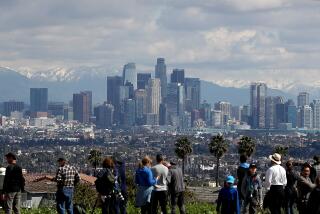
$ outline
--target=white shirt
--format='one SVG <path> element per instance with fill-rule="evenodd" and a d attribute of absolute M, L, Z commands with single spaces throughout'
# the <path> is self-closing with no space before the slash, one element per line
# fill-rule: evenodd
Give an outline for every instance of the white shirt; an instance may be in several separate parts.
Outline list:
<path fill-rule="evenodd" d="M 281 185 L 285 186 L 287 184 L 286 171 L 282 166 L 278 165 L 273 165 L 268 169 L 266 173 L 265 184 L 265 188 L 269 190 L 272 185 Z"/>

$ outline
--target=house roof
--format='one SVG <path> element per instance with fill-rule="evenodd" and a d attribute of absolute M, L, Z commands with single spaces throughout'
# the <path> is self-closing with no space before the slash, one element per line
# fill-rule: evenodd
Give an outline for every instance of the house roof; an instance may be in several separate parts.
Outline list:
<path fill-rule="evenodd" d="M 57 187 L 56 186 L 56 182 L 52 181 L 53 177 L 55 176 L 51 174 L 46 174 L 40 173 L 42 174 L 37 173 L 37 174 L 32 173 L 30 174 L 25 174 L 24 177 L 26 181 L 26 184 L 25 189 L 27 192 L 38 193 L 52 193 L 56 192 Z M 91 185 L 93 186 L 96 179 L 95 177 L 80 173 L 81 182 L 87 184 Z"/>

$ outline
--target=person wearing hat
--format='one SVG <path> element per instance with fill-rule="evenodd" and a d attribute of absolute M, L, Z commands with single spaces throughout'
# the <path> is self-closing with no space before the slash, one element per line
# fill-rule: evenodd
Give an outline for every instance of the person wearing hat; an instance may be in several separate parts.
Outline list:
<path fill-rule="evenodd" d="M 184 214 L 187 212 L 185 211 L 184 198 L 185 186 L 183 174 L 182 170 L 180 167 L 179 168 L 175 162 L 170 162 L 168 165 L 169 168 L 168 181 L 169 192 L 171 197 L 171 214 L 175 214 L 176 212 L 176 206 L 178 205 L 179 210 L 180 214 Z"/>
<path fill-rule="evenodd" d="M 16 161 L 16 157 L 13 153 L 9 153 L 5 155 L 8 165 L 6 169 L 5 174 L 3 186 L 3 191 L 5 195 L 6 199 L 5 206 L 5 213 L 11 213 L 12 211 L 16 214 L 20 214 L 21 194 L 24 190 L 25 182 L 25 180 L 23 176 L 22 169 L 21 167 L 17 165 Z"/>
<path fill-rule="evenodd" d="M 248 207 L 249 209 L 249 214 L 254 214 L 258 212 L 258 208 L 263 206 L 262 205 L 262 182 L 259 175 L 257 173 L 257 168 L 256 164 L 250 164 L 248 171 L 245 176 L 241 185 L 241 192 L 244 197 L 244 200 L 243 205 L 241 208 L 241 213 L 245 214 L 246 213 L 248 212 Z"/>
<path fill-rule="evenodd" d="M 57 209 L 58 214 L 65 214 L 66 212 L 69 214 L 73 214 L 73 198 L 74 188 L 80 181 L 80 176 L 78 172 L 75 167 L 68 164 L 65 158 L 59 158 L 58 161 L 59 167 L 57 171 L 56 176 L 56 177 L 52 179 L 57 182 L 57 191 L 56 195 Z"/>
<path fill-rule="evenodd" d="M 159 153 L 156 157 L 157 164 L 151 168 L 153 175 L 153 177 L 158 178 L 157 183 L 152 193 L 152 213 L 157 213 L 158 211 L 158 204 L 160 204 L 161 210 L 163 214 L 167 214 L 167 208 L 166 210 L 167 202 L 167 192 L 168 190 L 167 179 L 169 171 L 167 167 L 163 165 L 164 159 L 164 157 L 160 154 Z"/>
<path fill-rule="evenodd" d="M 270 191 L 268 193 L 267 192 L 269 201 L 268 206 L 271 212 L 271 214 L 281 214 L 281 208 L 283 207 L 284 203 L 285 195 L 284 188 L 287 184 L 286 171 L 281 165 L 281 155 L 277 153 L 273 153 L 275 154 L 269 156 L 269 160 L 271 161 L 271 167 L 267 170 L 265 180 L 265 188 Z"/>
<path fill-rule="evenodd" d="M 224 187 L 220 190 L 217 201 L 217 205 L 216 209 L 217 213 L 224 214 L 240 214 L 240 209 L 238 193 L 237 188 L 234 187 L 235 178 L 231 175 L 226 178 Z"/>

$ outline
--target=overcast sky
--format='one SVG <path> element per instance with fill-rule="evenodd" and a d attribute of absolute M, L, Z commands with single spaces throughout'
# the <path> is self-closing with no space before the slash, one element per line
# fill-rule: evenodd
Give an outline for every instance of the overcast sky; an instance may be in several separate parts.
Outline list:
<path fill-rule="evenodd" d="M 120 69 L 124 63 L 133 61 L 137 63 L 137 68 L 143 70 L 152 70 L 157 57 L 161 56 L 166 58 L 167 63 L 170 68 L 175 67 L 185 68 L 189 76 L 198 76 L 204 79 L 226 82 L 230 81 L 257 80 L 276 81 L 283 83 L 294 81 L 314 81 L 319 78 L 320 56 L 320 1 L 313 0 L 143 0 L 10 0 L 1 0 L 0 5 L 0 65 L 17 69 L 45 70 L 56 67 L 74 67 L 86 65 L 103 65 Z"/>

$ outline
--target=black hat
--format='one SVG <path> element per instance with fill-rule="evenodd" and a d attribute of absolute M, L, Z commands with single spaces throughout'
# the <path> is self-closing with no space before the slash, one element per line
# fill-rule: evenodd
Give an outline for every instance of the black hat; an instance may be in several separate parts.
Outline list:
<path fill-rule="evenodd" d="M 249 167 L 250 168 L 257 168 L 257 165 L 253 163 L 251 163 Z"/>
<path fill-rule="evenodd" d="M 178 164 L 174 163 L 176 162 L 170 161 L 170 165 L 174 165 L 173 166 Z"/>
<path fill-rule="evenodd" d="M 10 152 L 6 154 L 5 157 L 8 158 L 13 158 L 11 159 L 16 160 L 16 158 L 15 154 L 14 154 Z"/>

